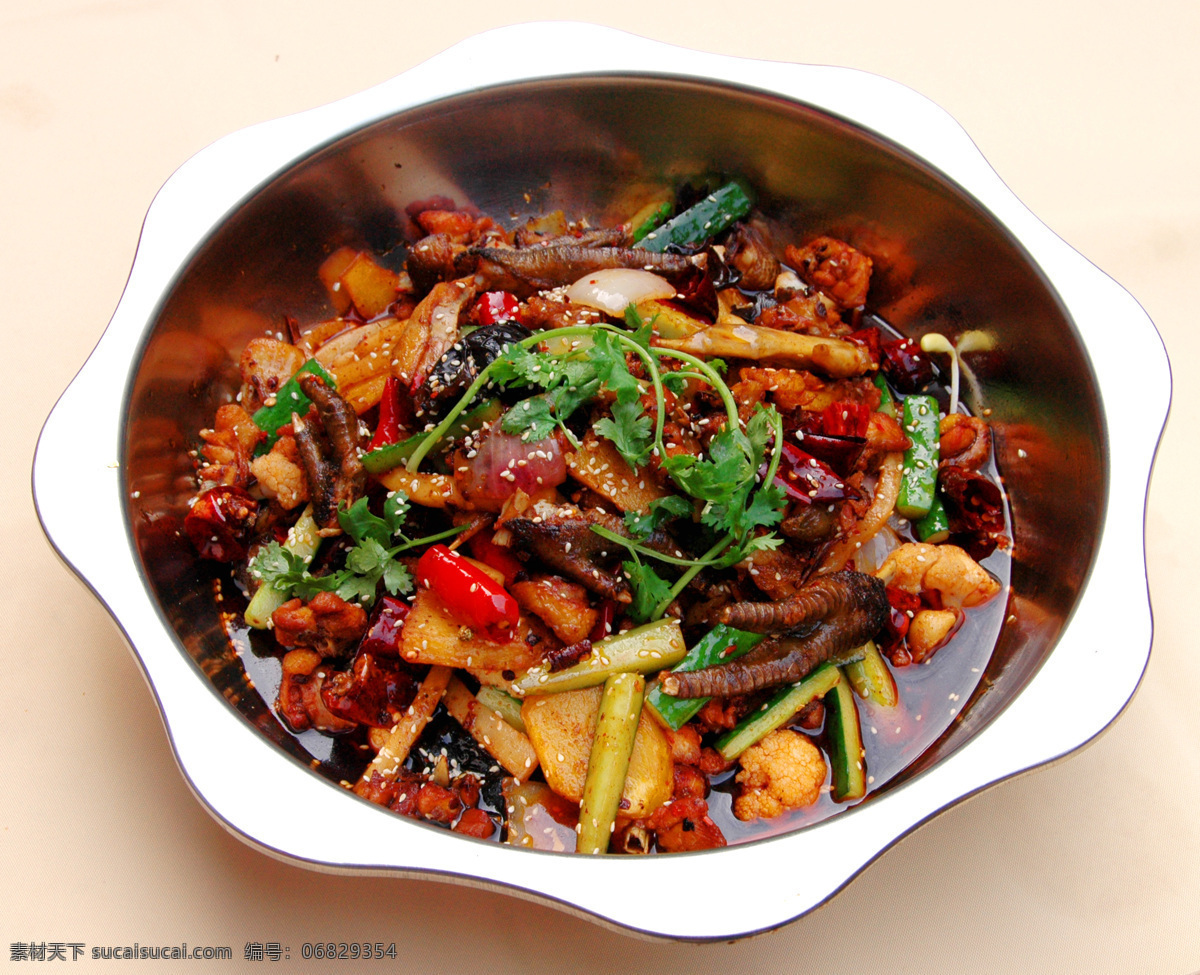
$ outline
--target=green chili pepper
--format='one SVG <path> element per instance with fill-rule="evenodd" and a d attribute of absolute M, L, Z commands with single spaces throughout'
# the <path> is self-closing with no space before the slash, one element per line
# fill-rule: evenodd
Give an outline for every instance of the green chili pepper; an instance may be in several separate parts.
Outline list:
<path fill-rule="evenodd" d="M 673 668 L 673 672 L 693 671 L 722 664 L 742 656 L 764 639 L 763 635 L 742 631 L 722 624 L 717 626 L 702 637 L 692 646 L 684 660 Z M 676 731 L 700 711 L 709 698 L 677 698 L 666 693 L 656 681 L 647 693 L 646 703 L 663 724 Z"/>
<path fill-rule="evenodd" d="M 939 454 L 939 407 L 933 395 L 913 394 L 903 400 L 903 429 L 913 445 L 905 452 L 901 483 L 896 509 L 901 515 L 915 521 L 928 514 L 936 497 L 936 482 Z"/>
<path fill-rule="evenodd" d="M 440 452 L 450 441 L 464 436 L 477 430 L 485 424 L 494 422 L 500 418 L 503 408 L 499 399 L 492 398 L 485 401 L 461 415 L 456 421 L 431 448 L 432 452 Z M 429 434 L 422 432 L 399 442 L 387 445 L 366 453 L 362 459 L 363 467 L 372 474 L 384 473 L 406 463 L 415 451 L 424 441 Z"/>
<path fill-rule="evenodd" d="M 256 450 L 256 456 L 268 452 L 279 437 L 278 429 L 290 423 L 293 413 L 303 416 L 308 412 L 311 402 L 299 385 L 297 377 L 304 373 L 312 373 L 318 376 L 331 388 L 336 388 L 336 380 L 314 359 L 308 359 L 297 371 L 276 393 L 274 403 L 261 408 L 253 414 L 252 420 L 267 435 Z"/>
<path fill-rule="evenodd" d="M 935 493 L 934 500 L 928 513 L 916 522 L 915 529 L 919 541 L 936 544 L 946 541 L 950 534 L 949 516 L 940 497 Z"/>

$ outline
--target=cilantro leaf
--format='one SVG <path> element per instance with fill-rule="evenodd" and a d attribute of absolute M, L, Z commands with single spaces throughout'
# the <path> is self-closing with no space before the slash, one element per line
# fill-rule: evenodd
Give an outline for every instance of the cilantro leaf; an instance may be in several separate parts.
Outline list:
<path fill-rule="evenodd" d="M 549 375 L 543 374 L 545 356 L 514 343 L 508 346 L 490 365 L 489 371 L 492 381 L 507 386 L 542 386 Z"/>
<path fill-rule="evenodd" d="M 393 537 L 401 535 L 403 526 L 410 507 L 408 496 L 404 492 L 396 490 L 388 493 L 384 503 L 384 519 Z"/>
<path fill-rule="evenodd" d="M 772 439 L 775 426 L 781 421 L 778 414 L 773 406 L 760 406 L 756 410 L 746 425 L 746 438 L 750 448 L 750 459 L 753 467 L 757 472 L 766 461 L 768 449 L 768 442 Z"/>
<path fill-rule="evenodd" d="M 622 404 L 636 403 L 641 397 L 642 387 L 638 380 L 629 372 L 624 352 L 610 333 L 598 332 L 589 358 L 597 376 L 608 390 L 616 394 L 618 402 Z"/>
<path fill-rule="evenodd" d="M 594 424 L 595 432 L 613 442 L 623 459 L 632 467 L 636 469 L 648 461 L 653 442 L 651 418 L 642 412 L 640 403 L 636 401 L 629 403 L 615 402 L 612 408 L 612 418 L 604 418 Z"/>
<path fill-rule="evenodd" d="M 400 561 L 390 560 L 384 568 L 383 575 L 383 581 L 386 589 L 391 595 L 406 594 L 413 590 L 413 578 L 411 573 Z"/>
<path fill-rule="evenodd" d="M 754 470 L 743 446 L 745 435 L 726 427 L 709 442 L 709 458 L 704 458 L 686 454 L 680 454 L 667 458 L 662 465 L 678 486 L 689 495 L 723 505 L 729 502 L 742 483 L 752 479 Z M 718 524 L 706 519 L 706 523 L 720 528 Z"/>
<path fill-rule="evenodd" d="M 501 429 L 504 433 L 512 435 L 521 435 L 522 439 L 529 442 L 537 442 L 549 436 L 559 424 L 553 412 L 550 398 L 543 395 L 523 400 L 507 411 L 501 421 Z"/>
<path fill-rule="evenodd" d="M 783 539 L 773 533 L 769 533 L 747 539 L 742 544 L 731 546 L 714 564 L 714 568 L 719 569 L 727 568 L 741 561 L 756 551 L 773 550 L 778 548 L 783 543 Z"/>
<path fill-rule="evenodd" d="M 345 560 L 346 569 L 354 574 L 364 576 L 375 575 L 377 579 L 382 576 L 385 565 L 390 559 L 389 551 L 373 538 L 366 538 L 358 545 L 348 551 Z"/>
<path fill-rule="evenodd" d="M 380 575 L 358 575 L 348 571 L 335 574 L 340 581 L 335 592 L 343 599 L 348 601 L 355 600 L 364 605 L 370 605 L 374 600 Z"/>
<path fill-rule="evenodd" d="M 366 497 L 361 497 L 348 509 L 338 509 L 338 520 L 341 528 L 360 545 L 365 539 L 373 539 L 382 547 L 388 545 L 394 532 L 388 522 L 369 511 Z"/>
<path fill-rule="evenodd" d="M 659 576 L 650 566 L 642 564 L 635 556 L 634 560 L 622 562 L 622 568 L 629 580 L 632 590 L 632 600 L 628 607 L 629 615 L 637 622 L 642 623 L 651 620 L 656 607 L 670 596 L 671 588 L 670 584 Z"/>
<path fill-rule="evenodd" d="M 575 382 L 568 380 L 565 384 L 558 387 L 550 394 L 555 414 L 560 424 L 565 423 L 576 410 L 594 398 L 599 391 L 601 382 L 589 365 L 590 372 L 586 378 L 581 377 Z"/>
<path fill-rule="evenodd" d="M 292 576 L 301 577 L 306 569 L 306 561 L 286 549 L 278 541 L 271 541 L 261 548 L 247 566 L 251 576 L 282 590 L 288 588 Z"/>
<path fill-rule="evenodd" d="M 634 342 L 648 351 L 651 349 L 650 341 L 652 336 L 654 319 L 658 318 L 657 313 L 650 321 L 646 321 L 634 304 L 629 304 L 626 308 L 624 314 L 624 321 L 631 333 L 628 337 Z"/>
<path fill-rule="evenodd" d="M 687 390 L 690 380 L 690 376 L 674 371 L 665 371 L 661 373 L 661 377 L 663 388 L 677 395 L 683 395 Z"/>
<path fill-rule="evenodd" d="M 746 506 L 743 520 L 748 530 L 755 527 L 771 527 L 781 522 L 786 501 L 784 490 L 773 484 L 764 487 L 754 494 Z"/>
<path fill-rule="evenodd" d="M 624 514 L 625 525 L 635 537 L 645 538 L 671 519 L 691 515 L 693 508 L 692 502 L 678 495 L 669 495 L 665 497 L 653 500 L 648 504 L 646 512 L 629 511 Z"/>
<path fill-rule="evenodd" d="M 289 588 L 286 594 L 305 601 L 311 600 L 317 593 L 337 590 L 341 583 L 343 573 L 336 573 L 319 577 L 315 577 L 305 573 L 304 577 L 295 581 Z"/>

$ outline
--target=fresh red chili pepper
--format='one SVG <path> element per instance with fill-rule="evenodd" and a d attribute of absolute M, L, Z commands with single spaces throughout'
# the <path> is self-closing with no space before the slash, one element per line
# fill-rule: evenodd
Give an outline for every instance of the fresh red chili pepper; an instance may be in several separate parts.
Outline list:
<path fill-rule="evenodd" d="M 394 376 L 389 375 L 386 380 L 379 406 L 379 417 L 375 432 L 367 450 L 374 450 L 400 441 L 399 413 L 400 412 L 399 395 L 400 388 L 398 379 Z"/>
<path fill-rule="evenodd" d="M 521 322 L 520 309 L 520 303 L 514 295 L 505 291 L 490 291 L 482 294 L 474 307 L 474 317 L 482 327 L 508 321 L 514 321 Z"/>
<path fill-rule="evenodd" d="M 524 571 L 524 565 L 506 548 L 495 544 L 485 531 L 471 537 L 468 546 L 474 558 L 503 574 L 505 586 L 511 585 L 519 574 Z"/>
<path fill-rule="evenodd" d="M 417 563 L 417 579 L 422 585 L 436 593 L 444 602 L 452 614 L 471 627 L 485 632 L 488 638 L 496 642 L 510 642 L 515 635 L 519 617 L 519 609 L 516 600 L 488 575 L 458 554 L 439 544 L 430 547 Z"/>

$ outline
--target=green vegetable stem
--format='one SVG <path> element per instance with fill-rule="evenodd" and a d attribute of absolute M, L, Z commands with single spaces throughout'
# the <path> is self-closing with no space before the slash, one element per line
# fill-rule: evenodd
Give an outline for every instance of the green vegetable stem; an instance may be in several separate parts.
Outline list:
<path fill-rule="evenodd" d="M 820 667 L 800 682 L 782 689 L 758 711 L 747 717 L 728 733 L 717 740 L 716 745 L 718 751 L 727 761 L 731 761 L 771 732 L 782 726 L 811 701 L 826 694 L 841 682 L 841 674 L 837 666 L 827 663 Z"/>
<path fill-rule="evenodd" d="M 885 707 L 894 707 L 898 702 L 898 692 L 895 680 L 874 641 L 869 641 L 863 646 L 864 654 L 863 660 L 846 664 L 843 668 L 843 673 L 859 697 Z"/>
<path fill-rule="evenodd" d="M 862 798 L 866 792 L 866 780 L 865 757 L 857 708 L 849 682 L 844 681 L 837 684 L 825 694 L 826 720 L 832 764 L 833 796 L 838 802 Z"/>
<path fill-rule="evenodd" d="M 645 687 L 645 677 L 635 673 L 619 673 L 608 678 L 604 685 L 580 808 L 580 826 L 577 852 L 588 854 L 605 853 L 608 849 L 636 736 Z"/>
<path fill-rule="evenodd" d="M 522 733 L 526 733 L 526 727 L 521 712 L 521 702 L 498 688 L 488 685 L 482 685 L 475 696 L 480 704 L 496 712 L 511 726 Z"/>
<path fill-rule="evenodd" d="M 522 694 L 543 694 L 597 686 L 619 672 L 653 673 L 672 666 L 684 658 L 686 649 L 678 620 L 667 618 L 607 637 L 593 645 L 591 654 L 571 667 L 553 673 L 545 665 L 532 668 L 515 682 L 514 687 Z"/>
<path fill-rule="evenodd" d="M 873 380 L 874 385 L 880 390 L 881 396 L 880 403 L 877 412 L 895 418 L 897 414 L 896 409 L 895 400 L 891 392 L 886 379 L 882 373 L 876 373 Z"/>

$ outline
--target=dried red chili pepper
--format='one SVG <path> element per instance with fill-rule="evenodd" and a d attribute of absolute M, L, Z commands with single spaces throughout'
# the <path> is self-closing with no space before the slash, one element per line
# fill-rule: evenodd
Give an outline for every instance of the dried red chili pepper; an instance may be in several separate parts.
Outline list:
<path fill-rule="evenodd" d="M 881 368 L 892 385 L 902 393 L 915 393 L 925 388 L 933 380 L 933 364 L 931 359 L 921 348 L 918 342 L 909 338 L 905 338 L 882 343 L 881 348 L 882 357 Z"/>
<path fill-rule="evenodd" d="M 830 404 L 821 412 L 821 432 L 829 436 L 865 438 L 867 434 L 872 410 L 864 403 L 859 403 L 842 400 Z"/>
<path fill-rule="evenodd" d="M 879 330 L 876 326 L 857 330 L 845 336 L 847 340 L 855 342 L 865 347 L 871 356 L 874 363 L 878 363 L 881 356 L 881 339 Z"/>
<path fill-rule="evenodd" d="M 951 518 L 951 527 L 953 531 L 977 532 L 990 535 L 1001 532 L 1005 529 L 1002 495 L 997 485 L 986 477 L 956 465 L 947 465 L 940 470 L 938 475 L 939 487 Z"/>
<path fill-rule="evenodd" d="M 779 471 L 775 478 L 775 484 L 782 488 L 788 498 L 806 503 L 838 501 L 851 497 L 857 497 L 857 493 L 847 486 L 845 479 L 825 463 L 790 443 L 784 443 Z"/>
<path fill-rule="evenodd" d="M 388 656 L 397 656 L 399 652 L 399 641 L 404 620 L 407 616 L 410 608 L 405 600 L 385 594 L 378 602 L 368 625 L 368 629 L 359 646 L 358 652 Z"/>
<path fill-rule="evenodd" d="M 389 728 L 395 724 L 397 715 L 403 713 L 415 696 L 418 683 L 411 674 L 397 669 L 394 664 L 379 660 L 370 653 L 359 653 L 350 672 L 337 672 L 321 686 L 321 694 L 324 705 L 337 717 L 381 728 Z"/>
<path fill-rule="evenodd" d="M 895 666 L 904 666 L 911 662 L 911 656 L 905 646 L 905 640 L 913 615 L 923 607 L 920 597 L 895 587 L 887 586 L 886 591 L 890 609 L 889 615 L 880 644 L 880 650 L 891 659 Z"/>
<path fill-rule="evenodd" d="M 235 562 L 246 558 L 248 541 L 259 504 L 241 488 L 230 485 L 221 485 L 205 491 L 195 500 L 184 520 L 184 530 L 201 557 L 224 562 Z"/>

